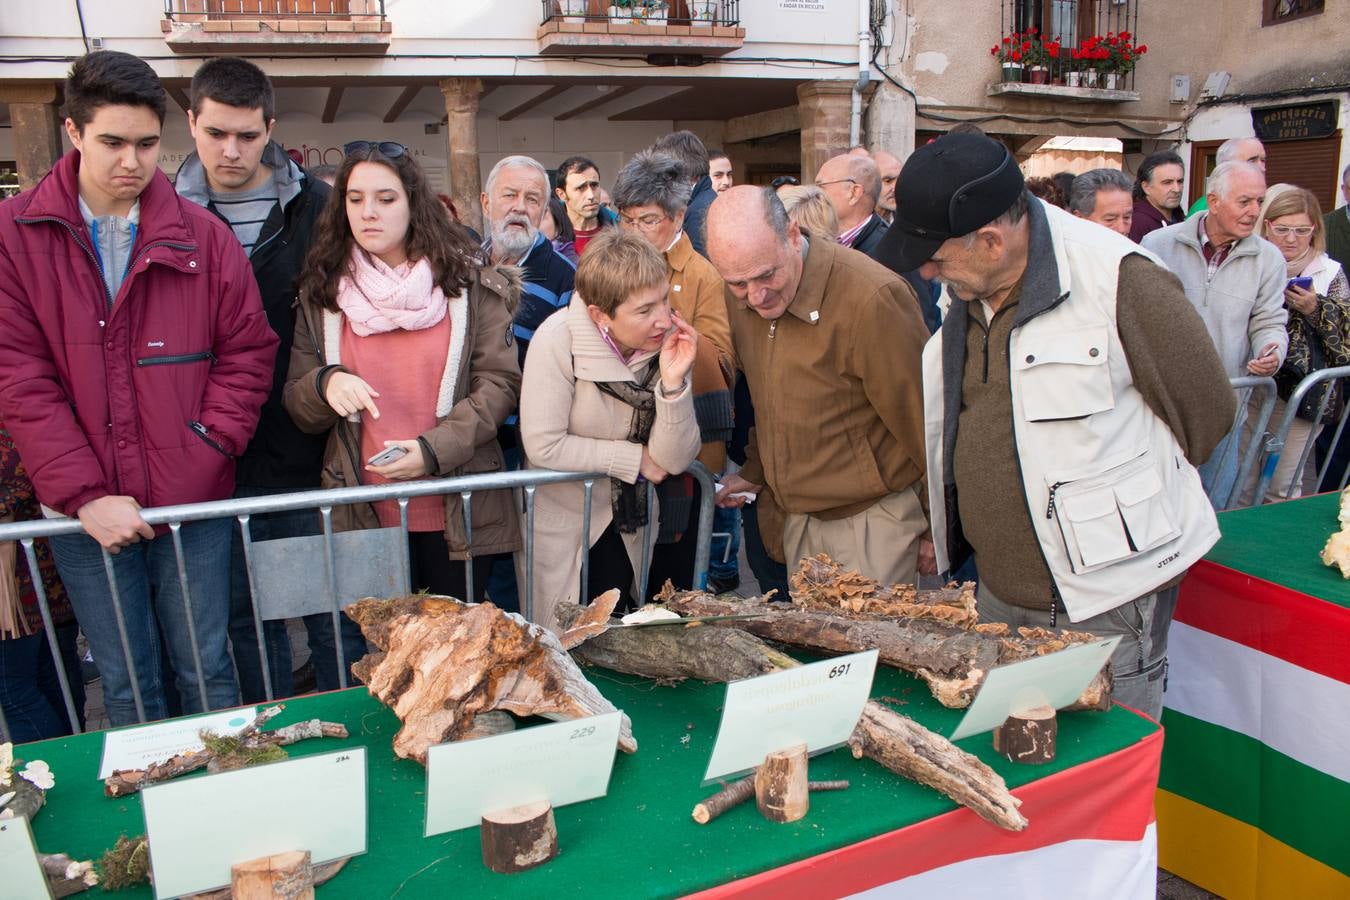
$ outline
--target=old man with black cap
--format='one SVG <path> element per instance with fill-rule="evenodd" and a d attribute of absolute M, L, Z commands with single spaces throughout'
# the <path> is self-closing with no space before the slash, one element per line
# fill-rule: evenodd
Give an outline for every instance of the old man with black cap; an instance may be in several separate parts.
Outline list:
<path fill-rule="evenodd" d="M 1126 238 L 1031 198 L 1015 161 L 1003 146 L 981 135 L 959 134 L 939 138 L 911 156 L 897 184 L 897 215 L 884 246 L 892 265 L 944 281 L 954 299 L 950 314 L 924 352 L 925 423 L 931 517 L 938 570 L 954 571 L 973 553 L 980 576 L 978 607 L 982 620 L 1085 631 L 1123 638 L 1113 657 L 1115 698 L 1156 718 L 1161 714 L 1167 633 L 1181 576 L 1217 541 L 1219 529 L 1196 470 L 1223 437 L 1234 415 L 1233 393 L 1206 331 L 1175 277 Z"/>

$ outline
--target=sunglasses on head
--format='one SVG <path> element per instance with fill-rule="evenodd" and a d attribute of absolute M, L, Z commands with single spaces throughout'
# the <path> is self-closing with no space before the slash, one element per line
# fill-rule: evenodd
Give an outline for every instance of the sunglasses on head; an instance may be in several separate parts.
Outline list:
<path fill-rule="evenodd" d="M 774 191 L 783 186 L 801 186 L 798 178 L 791 176 L 778 176 L 771 181 L 770 186 Z"/>
<path fill-rule="evenodd" d="M 376 141 L 358 140 L 349 142 L 343 145 L 344 156 L 378 153 L 386 158 L 394 159 L 407 155 L 407 148 L 400 143 L 389 141 Z"/>

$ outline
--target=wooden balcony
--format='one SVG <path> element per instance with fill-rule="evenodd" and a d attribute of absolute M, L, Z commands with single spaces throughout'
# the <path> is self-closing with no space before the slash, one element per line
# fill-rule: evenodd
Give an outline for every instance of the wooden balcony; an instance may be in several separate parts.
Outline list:
<path fill-rule="evenodd" d="M 541 0 L 543 19 L 537 33 L 541 56 L 644 56 L 656 64 L 695 64 L 703 58 L 723 56 L 742 47 L 746 30 L 739 25 L 739 0 L 668 0 L 665 7 L 645 7 L 637 0 L 633 6 L 610 6 L 611 0 Z"/>
<path fill-rule="evenodd" d="M 384 0 L 166 0 L 161 27 L 167 46 L 176 53 L 203 54 L 255 54 L 269 50 L 320 55 L 387 53 L 392 37 L 392 25 L 384 15 Z"/>

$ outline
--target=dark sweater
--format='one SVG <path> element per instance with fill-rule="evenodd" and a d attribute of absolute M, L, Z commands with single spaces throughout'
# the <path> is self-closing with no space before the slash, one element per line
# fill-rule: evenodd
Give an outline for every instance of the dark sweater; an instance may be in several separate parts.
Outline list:
<path fill-rule="evenodd" d="M 1040 549 L 1023 491 L 1011 426 L 1013 420 L 1008 347 L 1019 301 L 1020 285 L 987 324 L 981 303 L 970 302 L 960 416 L 952 465 L 964 538 L 975 551 L 980 577 L 994 595 L 1007 603 L 1044 610 L 1051 593 L 1051 577 Z M 1175 276 L 1141 256 L 1131 255 L 1122 260 L 1117 289 L 1117 326 L 1135 384 L 1152 411 L 1167 423 L 1192 464 L 1202 463 L 1232 425 L 1234 395 L 1219 376 L 1222 367 L 1202 321 L 1191 306 Z"/>
<path fill-rule="evenodd" d="M 1350 273 L 1350 213 L 1350 207 L 1343 206 L 1325 214 L 1324 221 L 1326 236 L 1326 252 L 1333 259 L 1340 263 L 1346 271 Z"/>

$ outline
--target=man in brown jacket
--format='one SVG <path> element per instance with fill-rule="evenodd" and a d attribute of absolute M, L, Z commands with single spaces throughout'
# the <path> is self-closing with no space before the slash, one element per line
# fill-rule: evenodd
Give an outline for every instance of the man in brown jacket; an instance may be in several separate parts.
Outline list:
<path fill-rule="evenodd" d="M 803 557 L 821 553 L 884 583 L 914 583 L 921 541 L 929 529 L 925 510 L 923 420 L 920 357 L 927 333 L 912 289 L 899 276 L 860 253 L 800 232 L 772 190 L 743 185 L 721 194 L 711 207 L 707 224 L 711 260 L 725 281 L 734 348 L 754 401 L 756 420 L 741 473 L 726 478 L 718 505 L 741 505 L 737 493 L 754 493 L 767 484 L 785 511 L 784 548 L 790 568 Z"/>

